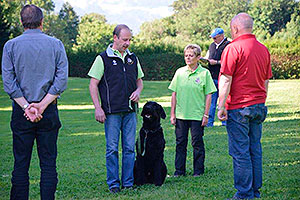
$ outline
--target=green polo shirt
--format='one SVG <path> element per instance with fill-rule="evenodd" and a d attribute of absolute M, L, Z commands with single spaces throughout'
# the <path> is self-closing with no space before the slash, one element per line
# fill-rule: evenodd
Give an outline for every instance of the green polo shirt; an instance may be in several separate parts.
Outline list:
<path fill-rule="evenodd" d="M 91 68 L 88 73 L 89 76 L 99 80 L 101 80 L 102 77 L 104 73 L 104 63 L 102 57 L 99 55 L 98 55 L 95 60 Z M 123 55 L 117 50 L 111 48 L 111 47 L 107 47 L 110 48 L 114 53 L 114 54 L 121 58 L 123 61 L 124 62 L 125 57 L 128 53 L 126 50 L 123 54 Z M 143 72 L 140 64 L 138 59 L 137 57 L 138 64 L 137 62 L 138 72 L 138 79 L 145 77 Z"/>
<path fill-rule="evenodd" d="M 168 88 L 176 93 L 176 118 L 186 120 L 197 120 L 201 121 L 204 115 L 206 99 L 206 95 L 216 92 L 217 90 L 212 79 L 210 72 L 204 68 L 199 65 L 197 69 L 193 72 L 189 70 L 188 66 L 182 67 L 177 70 Z"/>

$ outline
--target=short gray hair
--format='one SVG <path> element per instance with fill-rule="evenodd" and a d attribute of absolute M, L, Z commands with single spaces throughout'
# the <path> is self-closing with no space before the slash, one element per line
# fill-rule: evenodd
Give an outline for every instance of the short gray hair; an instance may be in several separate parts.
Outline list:
<path fill-rule="evenodd" d="M 241 28 L 244 29 L 251 29 L 252 31 L 253 27 L 253 19 L 249 14 L 245 13 L 240 13 L 233 17 L 233 18 L 231 23 L 235 24 Z"/>
<path fill-rule="evenodd" d="M 199 45 L 195 44 L 189 44 L 184 48 L 184 52 L 185 54 L 186 50 L 190 49 L 193 50 L 193 51 L 196 56 L 200 56 L 201 54 L 201 49 Z"/>

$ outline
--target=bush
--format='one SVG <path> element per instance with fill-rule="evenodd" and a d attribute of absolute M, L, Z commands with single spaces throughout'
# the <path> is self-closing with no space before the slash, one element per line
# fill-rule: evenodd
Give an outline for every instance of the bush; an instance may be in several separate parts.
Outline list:
<path fill-rule="evenodd" d="M 271 62 L 273 74 L 273 78 L 276 79 L 296 79 L 300 78 L 300 39 L 299 37 L 297 38 L 291 38 L 286 40 L 280 39 L 274 39 L 266 41 L 264 43 L 268 48 L 271 54 Z"/>
<path fill-rule="evenodd" d="M 177 69 L 185 65 L 183 53 L 183 47 L 173 45 L 161 44 L 163 43 L 155 44 L 153 43 L 149 44 L 145 44 L 140 41 L 136 41 L 130 48 L 138 57 L 145 74 L 144 80 L 171 80 L 176 70 Z M 273 39 L 265 41 L 264 43 L 268 48 L 271 54 L 271 62 L 273 73 L 273 79 L 296 79 L 300 78 L 300 38 L 295 38 L 286 40 Z M 70 77 L 88 77 L 87 74 L 95 58 L 101 52 L 87 51 L 79 51 L 78 52 L 72 51 L 68 53 L 70 68 Z M 202 56 L 203 56 L 207 50 L 210 43 L 208 42 L 199 43 L 203 51 Z"/>
<path fill-rule="evenodd" d="M 170 80 L 172 79 L 175 72 L 178 68 L 184 66 L 185 64 L 183 55 L 181 54 L 170 52 L 165 52 L 167 53 L 162 53 L 146 54 L 138 55 L 139 60 L 143 69 L 145 75 L 144 80 Z"/>
<path fill-rule="evenodd" d="M 93 62 L 98 54 L 99 55 L 100 51 L 99 53 L 93 52 L 84 52 L 80 51 L 74 52 L 68 52 L 69 66 L 69 76 L 72 77 L 80 77 L 85 78 L 89 76 L 87 74 L 93 63 Z"/>
<path fill-rule="evenodd" d="M 300 77 L 300 56 L 298 55 L 294 55 L 290 56 L 286 55 L 271 55 L 271 61 L 273 76 L 274 79 L 299 79 Z"/>

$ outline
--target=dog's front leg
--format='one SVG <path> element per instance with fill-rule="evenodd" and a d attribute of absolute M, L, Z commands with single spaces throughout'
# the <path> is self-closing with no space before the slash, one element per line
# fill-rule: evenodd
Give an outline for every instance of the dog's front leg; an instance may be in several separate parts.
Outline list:
<path fill-rule="evenodd" d="M 156 185 L 154 186 L 161 186 L 163 184 L 164 178 L 162 176 L 162 162 L 164 162 L 160 159 L 159 159 L 155 161 L 153 173 L 154 181 L 152 182 Z"/>
<path fill-rule="evenodd" d="M 134 184 L 139 185 L 137 186 L 141 185 L 144 185 L 146 182 L 145 168 L 144 163 L 144 158 L 142 156 L 138 155 L 136 161 L 135 160 L 134 173 Z"/>

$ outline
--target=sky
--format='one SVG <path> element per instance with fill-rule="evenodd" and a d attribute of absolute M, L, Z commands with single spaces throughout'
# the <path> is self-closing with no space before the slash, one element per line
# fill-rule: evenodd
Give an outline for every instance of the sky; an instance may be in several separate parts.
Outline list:
<path fill-rule="evenodd" d="M 85 14 L 92 13 L 92 12 L 101 14 L 105 16 L 109 24 L 125 24 L 129 26 L 133 31 L 134 36 L 139 32 L 139 28 L 142 23 L 147 21 L 151 21 L 169 16 L 173 14 L 173 10 L 171 6 L 174 0 L 53 0 L 55 4 L 55 11 L 58 13 L 61 8 L 63 3 L 68 1 L 72 6 L 77 14 L 77 15 L 82 16 Z"/>

